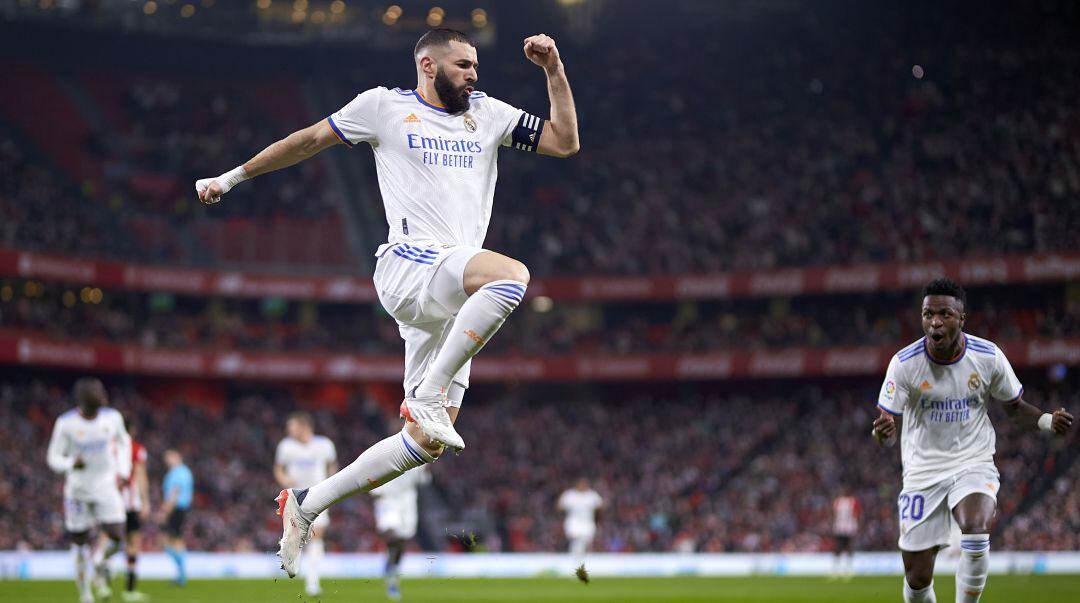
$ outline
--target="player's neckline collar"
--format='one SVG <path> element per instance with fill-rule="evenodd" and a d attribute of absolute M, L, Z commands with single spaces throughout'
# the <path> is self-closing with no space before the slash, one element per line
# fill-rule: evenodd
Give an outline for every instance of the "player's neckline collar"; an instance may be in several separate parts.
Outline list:
<path fill-rule="evenodd" d="M 417 100 L 419 102 L 424 105 L 441 113 L 449 114 L 449 111 L 444 107 L 440 107 L 429 102 L 418 92 L 420 91 L 413 89 L 413 95 Z"/>
<path fill-rule="evenodd" d="M 933 362 L 940 365 L 951 365 L 957 363 L 966 355 L 967 345 L 967 338 L 965 333 L 961 332 L 961 336 L 962 344 L 960 352 L 953 358 L 947 361 L 942 361 L 936 358 L 931 352 L 928 346 L 928 342 L 926 337 L 923 338 L 923 343 L 924 351 L 928 358 Z"/>

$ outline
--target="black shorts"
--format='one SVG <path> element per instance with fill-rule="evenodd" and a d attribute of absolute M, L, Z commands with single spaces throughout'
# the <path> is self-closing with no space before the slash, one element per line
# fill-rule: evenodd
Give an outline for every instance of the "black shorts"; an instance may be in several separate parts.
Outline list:
<path fill-rule="evenodd" d="M 850 552 L 852 549 L 852 535 L 844 535 L 838 534 L 834 536 L 836 544 L 836 552 Z"/>
<path fill-rule="evenodd" d="M 126 516 L 126 529 L 127 533 L 139 532 L 141 529 L 141 519 L 139 513 L 136 511 L 127 511 Z"/>
<path fill-rule="evenodd" d="M 165 528 L 166 533 L 174 537 L 182 537 L 184 524 L 186 516 L 186 509 L 180 509 L 176 508 L 171 511 L 167 518 Z"/>

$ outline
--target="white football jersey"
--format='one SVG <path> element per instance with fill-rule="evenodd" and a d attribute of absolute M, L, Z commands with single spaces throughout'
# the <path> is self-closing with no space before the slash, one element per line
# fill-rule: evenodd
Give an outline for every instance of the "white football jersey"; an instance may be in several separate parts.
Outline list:
<path fill-rule="evenodd" d="M 416 505 L 418 487 L 429 482 L 431 478 L 426 466 L 422 465 L 407 471 L 395 479 L 380 486 L 370 491 L 370 495 L 380 503 L 396 505 Z"/>
<path fill-rule="evenodd" d="M 47 462 L 52 471 L 65 474 L 64 497 L 75 500 L 93 501 L 102 499 L 110 493 L 118 493 L 118 478 L 125 480 L 129 478 L 131 470 L 131 441 L 124 426 L 121 414 L 113 408 L 101 407 L 93 419 L 85 419 L 77 409 L 69 410 L 57 418 L 52 432 L 47 454 Z M 80 458 L 84 464 L 83 468 L 75 470 L 74 465 Z"/>
<path fill-rule="evenodd" d="M 595 527 L 595 511 L 603 506 L 603 498 L 593 489 L 582 491 L 572 487 L 562 493 L 557 504 L 558 508 L 566 512 L 565 524 L 568 530 L 573 529 L 569 526 L 586 526 Z"/>
<path fill-rule="evenodd" d="M 275 457 L 275 463 L 284 467 L 285 472 L 298 488 L 307 488 L 327 479 L 327 465 L 336 462 L 336 449 L 333 443 L 329 438 L 319 435 L 314 435 L 306 444 L 290 437 L 284 438 L 277 446 Z"/>
<path fill-rule="evenodd" d="M 935 484 L 968 467 L 985 464 L 994 469 L 996 435 L 988 415 L 987 406 L 992 399 L 1014 401 L 1022 395 L 1023 389 L 1004 353 L 992 342 L 964 333 L 960 358 L 948 363 L 940 363 L 930 356 L 923 338 L 901 350 L 892 359 L 879 395 L 878 407 L 893 415 L 902 416 L 901 437 L 904 489 L 921 489 Z"/>
<path fill-rule="evenodd" d="M 470 98 L 470 109 L 462 114 L 453 114 L 427 103 L 416 91 L 378 87 L 365 91 L 327 119 L 329 124 L 341 140 L 350 147 L 365 141 L 372 146 L 389 230 L 388 243 L 430 243 L 482 247 L 490 218 L 497 175 L 497 156 L 500 145 L 535 152 L 545 121 L 480 92 L 473 92 Z M 388 244 L 379 248 L 380 255 L 388 248 Z"/>

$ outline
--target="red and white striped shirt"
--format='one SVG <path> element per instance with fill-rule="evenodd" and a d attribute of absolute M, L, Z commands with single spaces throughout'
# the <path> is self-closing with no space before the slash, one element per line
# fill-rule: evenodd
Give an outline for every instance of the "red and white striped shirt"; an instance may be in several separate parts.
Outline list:
<path fill-rule="evenodd" d="M 141 510 L 142 502 L 138 486 L 136 482 L 136 468 L 140 466 L 145 468 L 147 460 L 147 453 L 145 447 L 133 440 L 131 445 L 132 457 L 132 461 L 131 465 L 132 469 L 130 476 L 121 489 L 121 495 L 124 501 L 125 509 L 130 512 L 136 512 Z"/>
<path fill-rule="evenodd" d="M 834 521 L 833 526 L 833 530 L 834 534 L 848 536 L 854 535 L 858 529 L 858 518 L 861 512 L 861 508 L 857 499 L 851 496 L 838 496 L 833 502 Z"/>

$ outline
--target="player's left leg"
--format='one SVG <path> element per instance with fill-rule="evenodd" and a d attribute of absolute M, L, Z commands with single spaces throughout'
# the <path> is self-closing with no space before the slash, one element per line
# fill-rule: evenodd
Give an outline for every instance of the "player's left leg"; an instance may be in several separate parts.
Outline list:
<path fill-rule="evenodd" d="M 985 589 L 989 567 L 990 532 L 996 511 L 996 499 L 990 496 L 982 493 L 972 493 L 964 497 L 953 509 L 953 515 L 961 530 L 960 558 L 956 575 L 956 602 L 961 603 L 977 603 Z"/>
<path fill-rule="evenodd" d="M 455 316 L 452 328 L 447 334 L 414 394 L 418 398 L 443 395 L 447 394 L 456 376 L 498 330 L 524 297 L 530 278 L 528 270 L 521 262 L 497 253 L 484 250 L 475 253 L 468 249 L 463 249 L 448 256 L 439 267 L 428 286 L 428 292 L 432 299 Z"/>
<path fill-rule="evenodd" d="M 95 595 L 100 598 L 107 598 L 111 596 L 110 579 L 108 567 L 108 560 L 123 547 L 125 528 L 124 523 L 101 524 L 101 536 L 93 554 L 93 560 L 95 573 L 94 584 Z"/>
<path fill-rule="evenodd" d="M 323 538 L 328 520 L 328 514 L 322 513 L 313 524 L 311 539 L 307 546 L 305 581 L 305 591 L 310 596 L 316 596 L 321 593 L 320 574 L 321 565 L 325 552 L 325 547 Z"/>

